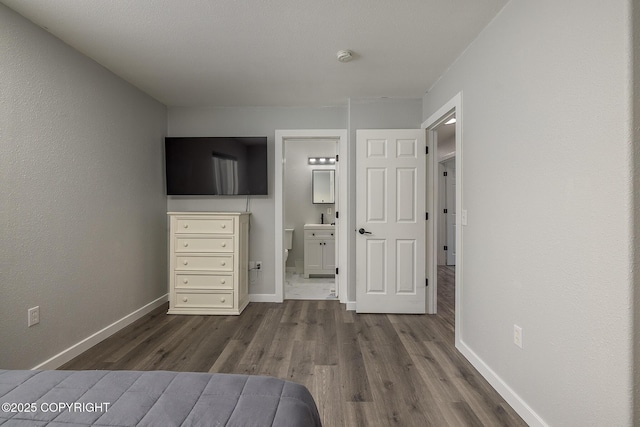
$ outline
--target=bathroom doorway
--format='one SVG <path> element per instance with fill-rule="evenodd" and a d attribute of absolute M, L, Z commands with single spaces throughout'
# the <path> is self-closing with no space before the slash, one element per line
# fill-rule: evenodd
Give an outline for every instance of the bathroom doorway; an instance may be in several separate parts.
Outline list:
<path fill-rule="evenodd" d="M 285 232 L 284 237 L 284 274 L 283 299 L 337 299 L 336 284 L 336 255 L 337 251 L 336 214 L 337 195 L 336 162 L 338 143 L 336 138 L 312 138 L 310 139 L 286 139 L 283 148 L 283 211 Z"/>

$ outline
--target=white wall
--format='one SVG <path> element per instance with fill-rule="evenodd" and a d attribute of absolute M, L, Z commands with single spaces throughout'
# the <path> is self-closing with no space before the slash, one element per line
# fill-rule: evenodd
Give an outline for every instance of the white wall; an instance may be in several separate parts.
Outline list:
<path fill-rule="evenodd" d="M 637 334 L 640 329 L 640 277 L 637 266 L 640 266 L 640 190 L 640 144 L 640 4 L 631 1 L 632 15 L 633 77 L 633 142 L 634 151 L 633 162 L 634 172 L 634 208 L 635 212 L 634 221 L 634 284 L 634 332 L 635 332 L 633 365 L 635 369 L 634 382 L 634 425 L 640 425 L 640 339 L 637 338 Z"/>
<path fill-rule="evenodd" d="M 97 64 L 0 4 L 0 43 L 2 54 L 0 65 L 0 242 L 0 367 L 7 369 L 31 368 L 157 298 L 167 293 L 165 216 L 166 200 L 163 187 L 162 145 L 166 127 L 166 108 Z M 40 305 L 40 324 L 27 328 L 27 308 Z"/>
<path fill-rule="evenodd" d="M 293 241 L 293 248 L 290 252 L 285 267 L 302 269 L 304 264 L 304 223 L 320 223 L 321 214 L 324 214 L 325 223 L 335 222 L 335 204 L 312 204 L 312 170 L 325 169 L 335 169 L 335 165 L 308 165 L 308 157 L 336 157 L 336 141 L 287 140 L 284 147 L 286 160 L 284 171 L 284 196 L 285 228 L 294 228 Z M 327 213 L 327 208 L 331 208 L 332 215 Z"/>
<path fill-rule="evenodd" d="M 463 207 L 469 214 L 463 236 L 464 264 L 462 300 L 461 348 L 478 363 L 483 363 L 545 423 L 556 426 L 627 426 L 632 424 L 632 321 L 632 213 L 630 27 L 629 0 L 539 1 L 512 0 L 423 99 L 425 119 L 462 90 L 463 134 Z M 513 345 L 513 324 L 524 329 L 524 349 Z M 528 421 L 534 425 L 541 421 L 529 416 Z"/>
<path fill-rule="evenodd" d="M 250 249 L 250 260 L 263 261 L 263 270 L 249 288 L 250 294 L 275 294 L 275 240 L 274 225 L 275 221 L 274 186 L 274 138 L 276 129 L 346 129 L 347 109 L 343 107 L 303 107 L 297 108 L 267 107 L 202 108 L 170 107 L 168 119 L 168 136 L 268 136 L 268 164 L 269 194 L 265 196 L 252 196 L 249 208 L 251 212 Z M 246 206 L 246 197 L 169 196 L 167 206 L 169 211 L 244 211 Z"/>

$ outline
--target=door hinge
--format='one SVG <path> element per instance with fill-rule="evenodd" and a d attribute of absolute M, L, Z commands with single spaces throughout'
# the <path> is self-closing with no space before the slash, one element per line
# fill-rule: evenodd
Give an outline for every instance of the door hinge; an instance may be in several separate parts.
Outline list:
<path fill-rule="evenodd" d="M 339 160 L 339 155 L 336 155 L 335 160 L 337 163 Z"/>
<path fill-rule="evenodd" d="M 336 268 L 335 274 L 338 275 L 339 273 L 339 268 Z"/>
<path fill-rule="evenodd" d="M 443 171 L 443 176 L 446 176 L 444 177 L 448 176 L 448 174 L 446 170 L 444 173 Z"/>
<path fill-rule="evenodd" d="M 428 220 L 429 219 L 429 215 L 427 211 L 426 214 L 426 218 L 424 219 Z"/>
<path fill-rule="evenodd" d="M 426 285 L 424 286 L 428 287 L 429 285 L 428 278 L 424 279 L 426 280 Z"/>
<path fill-rule="evenodd" d="M 446 251 L 448 250 L 448 246 L 445 245 L 444 248 L 445 252 Z"/>
<path fill-rule="evenodd" d="M 445 214 L 449 212 L 448 211 L 447 209 L 444 209 L 444 212 Z"/>
<path fill-rule="evenodd" d="M 335 218 L 338 219 L 339 217 L 339 213 L 337 210 L 335 213 Z"/>

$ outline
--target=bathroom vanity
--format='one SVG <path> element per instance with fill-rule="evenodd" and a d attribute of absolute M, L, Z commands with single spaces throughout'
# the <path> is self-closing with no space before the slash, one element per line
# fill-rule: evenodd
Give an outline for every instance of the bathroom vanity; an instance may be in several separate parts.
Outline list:
<path fill-rule="evenodd" d="M 304 277 L 308 278 L 312 275 L 335 276 L 335 226 L 328 224 L 304 224 Z"/>

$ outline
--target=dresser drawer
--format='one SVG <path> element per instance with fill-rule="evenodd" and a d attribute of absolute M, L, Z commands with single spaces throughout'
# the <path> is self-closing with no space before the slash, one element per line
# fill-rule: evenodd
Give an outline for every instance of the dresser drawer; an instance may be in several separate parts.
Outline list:
<path fill-rule="evenodd" d="M 233 274 L 222 275 L 220 274 L 206 274 L 184 273 L 177 273 L 175 276 L 175 289 L 233 289 L 234 279 Z"/>
<path fill-rule="evenodd" d="M 224 271 L 233 271 L 234 267 L 234 261 L 233 254 L 225 255 L 195 255 L 176 255 L 175 270 L 201 270 Z"/>
<path fill-rule="evenodd" d="M 198 293 L 176 292 L 175 304 L 173 305 L 177 308 L 197 307 L 208 308 L 233 308 L 234 302 L 232 292 L 206 293 Z"/>
<path fill-rule="evenodd" d="M 228 252 L 232 253 L 234 250 L 234 240 L 233 236 L 225 237 L 190 237 L 178 235 L 175 238 L 175 252 L 179 253 L 192 252 Z"/>
<path fill-rule="evenodd" d="M 220 218 L 176 218 L 177 226 L 175 232 L 176 234 L 193 233 L 206 233 L 229 234 L 234 234 L 234 218 L 228 218 L 222 217 Z"/>

